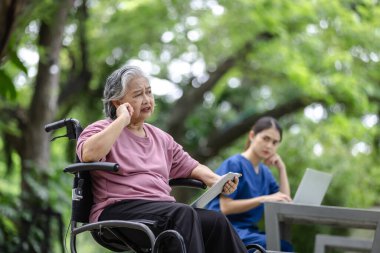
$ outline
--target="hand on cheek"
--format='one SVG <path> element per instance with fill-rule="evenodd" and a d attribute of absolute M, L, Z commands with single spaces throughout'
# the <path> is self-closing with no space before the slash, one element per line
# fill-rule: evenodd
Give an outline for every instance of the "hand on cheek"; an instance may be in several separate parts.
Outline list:
<path fill-rule="evenodd" d="M 116 115 L 118 118 L 121 117 L 125 117 L 126 119 L 126 125 L 128 125 L 130 123 L 132 116 L 134 112 L 134 110 L 132 106 L 128 103 L 125 103 L 118 105 L 116 111 Z"/>
<path fill-rule="evenodd" d="M 273 166 L 277 168 L 277 169 L 281 169 L 285 167 L 285 166 L 281 158 L 278 154 L 275 154 L 271 156 L 264 161 L 265 164 L 269 166 Z"/>

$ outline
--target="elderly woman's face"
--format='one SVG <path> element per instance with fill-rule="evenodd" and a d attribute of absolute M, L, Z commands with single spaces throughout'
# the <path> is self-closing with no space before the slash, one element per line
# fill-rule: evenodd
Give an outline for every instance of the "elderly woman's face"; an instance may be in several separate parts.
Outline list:
<path fill-rule="evenodd" d="M 131 80 L 127 87 L 125 96 L 120 100 L 120 103 L 129 103 L 133 107 L 134 111 L 132 117 L 132 121 L 143 121 L 151 116 L 154 111 L 155 102 L 149 82 L 143 77 L 138 77 Z"/>

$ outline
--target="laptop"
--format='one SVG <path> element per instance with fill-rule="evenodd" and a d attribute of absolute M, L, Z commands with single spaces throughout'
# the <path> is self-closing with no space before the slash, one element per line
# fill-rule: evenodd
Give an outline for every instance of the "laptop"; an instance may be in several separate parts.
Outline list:
<path fill-rule="evenodd" d="M 320 205 L 323 199 L 332 179 L 332 174 L 330 173 L 320 171 L 308 168 L 307 168 L 299 185 L 295 195 L 294 196 L 293 201 L 294 203 L 310 205 Z"/>

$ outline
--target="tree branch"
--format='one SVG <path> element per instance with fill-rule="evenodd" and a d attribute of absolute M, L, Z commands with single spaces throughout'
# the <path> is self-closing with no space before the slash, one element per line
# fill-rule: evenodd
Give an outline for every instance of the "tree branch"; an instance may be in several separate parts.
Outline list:
<path fill-rule="evenodd" d="M 253 45 L 251 41 L 248 41 L 237 53 L 229 57 L 219 64 L 218 68 L 213 72 L 209 72 L 209 79 L 198 88 L 192 88 L 187 92 L 177 101 L 175 106 L 173 106 L 173 110 L 170 115 L 167 126 L 167 130 L 175 139 L 179 139 L 184 129 L 184 125 L 183 123 L 188 116 L 195 109 L 197 105 L 201 104 L 203 97 L 206 92 L 211 90 L 226 73 L 235 66 L 238 60 L 245 57 L 249 52 L 253 50 Z M 262 33 L 256 36 L 256 41 L 265 40 L 269 40 L 273 39 L 274 35 L 267 33 Z M 188 86 L 192 87 L 190 83 Z"/>
<path fill-rule="evenodd" d="M 280 118 L 285 115 L 290 114 L 302 109 L 310 103 L 310 100 L 303 97 L 304 98 L 300 98 L 288 102 L 284 104 L 278 106 L 271 110 L 260 113 L 252 113 L 252 114 L 240 119 L 236 122 L 232 123 L 229 127 L 222 129 L 216 130 L 215 133 L 208 138 L 205 145 L 199 147 L 199 149 L 191 155 L 198 161 L 203 162 L 212 157 L 216 155 L 220 150 L 229 145 L 234 141 L 245 134 L 250 130 L 252 126 L 260 117 L 265 116 L 271 116 L 275 118 Z"/>

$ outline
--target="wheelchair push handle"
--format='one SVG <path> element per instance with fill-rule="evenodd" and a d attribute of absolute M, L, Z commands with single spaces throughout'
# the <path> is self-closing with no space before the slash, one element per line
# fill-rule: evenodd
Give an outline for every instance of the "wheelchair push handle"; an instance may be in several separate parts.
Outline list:
<path fill-rule="evenodd" d="M 64 137 L 68 137 L 69 139 L 74 140 L 78 138 L 82 130 L 82 128 L 78 120 L 71 118 L 67 118 L 69 119 L 64 119 L 54 122 L 47 124 L 44 128 L 46 132 L 50 132 L 61 128 L 66 127 L 67 133 L 66 135 L 54 137 L 51 141 L 53 141 L 58 138 Z"/>
<path fill-rule="evenodd" d="M 64 119 L 54 122 L 47 124 L 44 128 L 46 132 L 50 132 L 58 129 L 72 125 L 79 125 L 79 121 L 75 119 L 71 118 L 67 119 Z"/>

